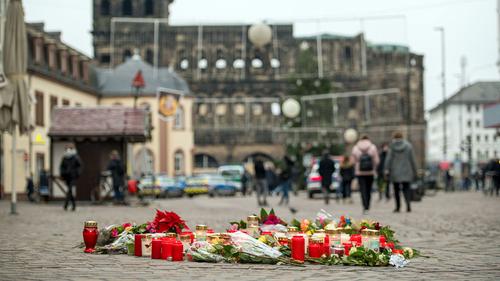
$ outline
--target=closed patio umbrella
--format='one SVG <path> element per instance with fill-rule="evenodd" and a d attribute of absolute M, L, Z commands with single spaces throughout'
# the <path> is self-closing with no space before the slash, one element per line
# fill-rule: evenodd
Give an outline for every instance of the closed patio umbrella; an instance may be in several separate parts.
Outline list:
<path fill-rule="evenodd" d="M 24 12 L 21 0 L 10 0 L 7 9 L 5 25 L 5 32 L 3 52 L 3 59 L 4 71 L 7 77 L 8 84 L 0 90 L 0 100 L 2 101 L 0 111 L 0 130 L 8 132 L 12 134 L 12 163 L 11 168 L 12 174 L 11 213 L 16 213 L 16 202 L 17 196 L 15 188 L 16 148 L 16 126 L 19 130 L 19 134 L 23 134 L 27 133 L 30 127 L 30 109 L 31 101 L 29 97 L 28 88 L 26 81 L 27 65 L 27 36 L 24 19 Z"/>

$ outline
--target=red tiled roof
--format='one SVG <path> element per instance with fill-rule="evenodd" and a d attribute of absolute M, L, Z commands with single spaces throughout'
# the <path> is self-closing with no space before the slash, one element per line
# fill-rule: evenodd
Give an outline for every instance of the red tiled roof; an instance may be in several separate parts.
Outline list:
<path fill-rule="evenodd" d="M 49 130 L 49 136 L 54 137 L 125 137 L 127 138 L 131 137 L 144 139 L 149 135 L 147 122 L 148 114 L 147 110 L 116 106 L 114 107 L 70 107 L 54 108 L 52 112 L 52 119 L 51 126 Z"/>

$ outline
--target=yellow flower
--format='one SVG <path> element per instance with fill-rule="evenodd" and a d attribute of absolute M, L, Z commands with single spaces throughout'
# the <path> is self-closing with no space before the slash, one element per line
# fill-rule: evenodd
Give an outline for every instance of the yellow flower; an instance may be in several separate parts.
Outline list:
<path fill-rule="evenodd" d="M 305 219 L 301 221 L 300 227 L 301 231 L 305 232 L 305 230 L 306 232 L 308 228 L 310 223 L 309 220 Z"/>
<path fill-rule="evenodd" d="M 267 243 L 267 240 L 265 235 L 261 236 L 257 239 L 261 242 L 266 243 Z"/>
<path fill-rule="evenodd" d="M 126 233 L 127 232 L 132 232 L 130 231 L 134 228 L 131 226 L 129 226 L 125 228 Z"/>
<path fill-rule="evenodd" d="M 414 256 L 414 253 L 412 248 L 408 247 L 404 247 L 403 249 L 406 254 L 407 252 L 408 257 L 411 258 Z"/>
<path fill-rule="evenodd" d="M 309 236 L 313 234 L 314 233 L 310 230 L 309 230 L 305 233 Z"/>

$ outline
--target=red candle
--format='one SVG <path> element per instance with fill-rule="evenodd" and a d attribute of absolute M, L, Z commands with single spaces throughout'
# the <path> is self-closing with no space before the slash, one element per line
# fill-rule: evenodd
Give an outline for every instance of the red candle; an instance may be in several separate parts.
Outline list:
<path fill-rule="evenodd" d="M 349 243 L 345 243 L 343 244 L 344 248 L 344 254 L 347 256 L 349 256 L 349 253 L 352 246 L 353 245 Z"/>
<path fill-rule="evenodd" d="M 303 236 L 297 235 L 298 236 L 293 236 L 291 244 L 292 244 L 291 251 L 292 251 L 291 255 L 294 260 L 303 262 L 305 258 L 305 240 Z"/>
<path fill-rule="evenodd" d="M 84 224 L 84 228 L 82 233 L 83 235 L 83 239 L 85 244 L 85 248 L 84 252 L 87 253 L 94 253 L 95 251 L 95 245 L 96 245 L 99 232 L 97 226 L 97 222 L 95 221 L 86 221 Z"/>
<path fill-rule="evenodd" d="M 386 237 L 384 235 L 380 235 L 379 240 L 380 244 L 387 242 L 386 241 Z"/>
<path fill-rule="evenodd" d="M 163 240 L 161 244 L 162 249 L 161 252 L 161 258 L 167 260 L 172 257 L 173 245 L 173 241 L 171 240 Z"/>
<path fill-rule="evenodd" d="M 213 234 L 214 232 L 214 230 L 212 229 L 208 229 L 207 232 L 207 234 Z"/>
<path fill-rule="evenodd" d="M 318 243 L 310 243 L 309 246 L 309 256 L 312 258 L 320 258 L 322 255 L 322 245 Z"/>
<path fill-rule="evenodd" d="M 135 234 L 134 239 L 134 255 L 138 257 L 141 257 L 142 255 L 142 234 Z"/>
<path fill-rule="evenodd" d="M 176 242 L 172 244 L 172 260 L 175 261 L 183 261 L 183 245 L 181 242 L 177 241 Z"/>
<path fill-rule="evenodd" d="M 162 240 L 158 239 L 153 239 L 152 243 L 151 256 L 152 259 L 160 259 L 161 257 L 161 250 L 162 250 L 161 246 Z"/>
<path fill-rule="evenodd" d="M 272 233 L 268 231 L 264 231 L 266 232 L 262 232 L 261 235 L 270 235 L 271 237 Z"/>
<path fill-rule="evenodd" d="M 323 248 L 323 254 L 325 254 L 328 258 L 331 254 L 330 246 L 329 235 L 326 235 L 324 239 Z"/>
<path fill-rule="evenodd" d="M 185 231 L 181 233 L 184 234 L 189 234 L 190 236 L 190 243 L 192 244 L 194 241 L 194 233 L 190 231 Z"/>

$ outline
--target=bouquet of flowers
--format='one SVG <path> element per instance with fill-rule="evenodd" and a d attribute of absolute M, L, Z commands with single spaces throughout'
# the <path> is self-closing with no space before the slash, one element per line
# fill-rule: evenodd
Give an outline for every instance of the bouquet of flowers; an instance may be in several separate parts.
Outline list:
<path fill-rule="evenodd" d="M 148 232 L 152 233 L 163 232 L 174 232 L 180 234 L 183 229 L 188 229 L 187 225 L 186 225 L 184 220 L 182 220 L 180 216 L 174 212 L 162 211 L 157 210 L 156 215 L 153 222 L 148 223 L 147 228 Z"/>

